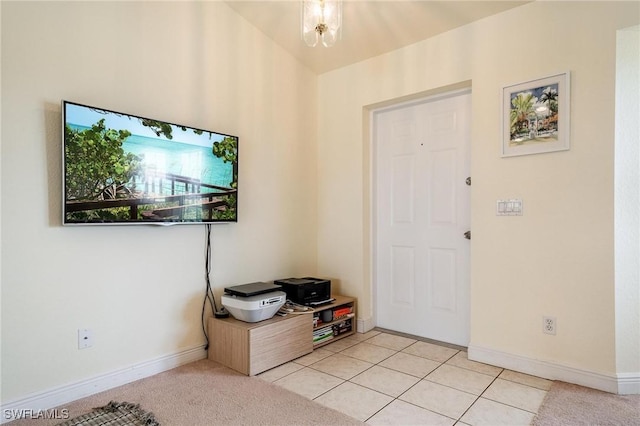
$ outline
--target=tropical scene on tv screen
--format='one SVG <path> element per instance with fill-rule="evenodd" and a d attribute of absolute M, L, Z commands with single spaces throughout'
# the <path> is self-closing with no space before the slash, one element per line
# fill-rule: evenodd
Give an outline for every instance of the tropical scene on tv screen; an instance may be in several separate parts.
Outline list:
<path fill-rule="evenodd" d="M 237 219 L 237 170 L 238 141 L 236 137 L 71 103 L 65 102 L 64 145 L 65 223 L 154 222 L 190 222 L 233 221 Z"/>

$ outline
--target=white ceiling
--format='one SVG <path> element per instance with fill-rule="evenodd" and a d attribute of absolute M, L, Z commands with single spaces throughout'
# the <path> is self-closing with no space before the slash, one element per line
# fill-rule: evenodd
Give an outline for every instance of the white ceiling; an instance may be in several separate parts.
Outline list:
<path fill-rule="evenodd" d="M 264 0 L 260 1 L 228 0 L 229 6 L 313 71 L 319 74 L 373 57 L 409 45 L 474 21 L 532 1 L 510 1 L 502 0 L 492 1 L 474 0 L 468 1 L 446 0 L 442 1 L 420 0 L 393 0 L 389 1 L 367 0 L 345 0 L 343 4 L 343 25 L 342 38 L 331 49 L 320 46 L 312 48 L 305 45 L 300 36 L 300 1 L 292 0 L 276 1 Z"/>

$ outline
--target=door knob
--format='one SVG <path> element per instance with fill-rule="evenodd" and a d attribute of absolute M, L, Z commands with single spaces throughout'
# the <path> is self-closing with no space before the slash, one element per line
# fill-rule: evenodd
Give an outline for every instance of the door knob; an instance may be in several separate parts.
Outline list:
<path fill-rule="evenodd" d="M 466 185 L 471 186 L 471 177 L 467 177 L 465 181 Z"/>
<path fill-rule="evenodd" d="M 466 239 L 470 240 L 471 238 L 471 231 L 469 231 L 471 230 L 467 231 L 463 234 Z"/>

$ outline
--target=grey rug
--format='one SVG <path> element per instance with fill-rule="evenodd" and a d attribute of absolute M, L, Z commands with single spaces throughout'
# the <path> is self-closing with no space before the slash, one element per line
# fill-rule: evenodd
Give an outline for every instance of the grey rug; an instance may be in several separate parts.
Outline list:
<path fill-rule="evenodd" d="M 106 406 L 95 408 L 91 412 L 66 421 L 58 425 L 60 426 L 156 426 L 160 426 L 152 413 L 142 410 L 138 404 L 111 401 Z"/>
<path fill-rule="evenodd" d="M 245 376 L 208 359 L 203 359 L 142 379 L 59 406 L 58 410 L 65 410 L 73 420 L 94 412 L 93 407 L 100 407 L 111 401 L 134 401 L 147 411 L 152 412 L 156 420 L 164 426 L 210 426 L 214 425 L 237 426 L 359 426 L 363 423 L 344 414 L 260 378 Z M 6 426 L 57 426 L 61 419 L 23 418 L 11 422 Z M 68 423 L 64 426 L 71 426 L 76 424 Z M 91 423 L 80 423 L 87 426 Z M 110 426 L 118 423 L 106 424 Z"/>
<path fill-rule="evenodd" d="M 534 426 L 615 426 L 640 426 L 640 395 L 618 395 L 559 381 L 555 381 L 546 396 L 532 424 Z"/>

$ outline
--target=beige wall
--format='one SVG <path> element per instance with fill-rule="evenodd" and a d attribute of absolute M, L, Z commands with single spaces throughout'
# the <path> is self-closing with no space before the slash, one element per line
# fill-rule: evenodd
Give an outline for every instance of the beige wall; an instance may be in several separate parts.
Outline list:
<path fill-rule="evenodd" d="M 457 29 L 391 53 L 320 76 L 318 171 L 322 178 L 318 193 L 318 273 L 340 278 L 343 293 L 358 297 L 361 317 L 365 322 L 374 317 L 369 254 L 369 139 L 366 122 L 368 108 L 377 104 L 439 90 L 443 87 L 472 81 L 472 164 L 471 346 L 610 376 L 616 374 L 615 353 L 613 183 L 614 169 L 614 110 L 616 30 L 637 24 L 640 16 L 638 2 L 535 2 Z M 507 158 L 500 158 L 500 115 L 502 86 L 570 70 L 571 74 L 571 151 Z M 495 217 L 495 200 L 520 197 L 524 202 L 523 217 Z M 557 317 L 557 336 L 542 334 L 542 315 Z"/>
<path fill-rule="evenodd" d="M 308 167 L 316 162 L 315 143 L 317 78 L 221 2 L 2 2 L 2 403 L 204 345 L 200 316 L 204 287 L 205 226 L 145 227 L 61 227 L 61 124 L 60 101 L 64 99 L 240 136 L 239 223 L 213 227 L 212 281 L 218 296 L 224 286 L 316 273 L 316 176 Z M 77 328 L 92 328 L 95 342 L 91 349 L 77 350 Z"/>
<path fill-rule="evenodd" d="M 535 2 L 377 58 L 316 77 L 219 2 L 176 3 L 74 2 L 65 3 L 1 2 L 2 20 L 2 403 L 203 345 L 199 319 L 204 281 L 204 227 L 105 227 L 64 228 L 60 226 L 60 99 L 66 99 L 240 135 L 240 223 L 213 227 L 213 280 L 217 295 L 226 285 L 312 273 L 333 278 L 337 290 L 359 298 L 359 318 L 373 318 L 369 255 L 369 228 L 367 110 L 378 104 L 471 83 L 473 87 L 472 195 L 472 345 L 604 373 L 615 372 L 613 177 L 615 30 L 638 24 L 638 3 L 581 3 Z M 569 152 L 499 159 L 500 86 L 566 70 L 572 72 L 572 147 Z M 525 201 L 525 216 L 518 218 L 495 218 L 495 199 L 517 196 Z M 95 347 L 78 351 L 75 331 L 87 327 L 94 329 Z M 541 315 L 555 315 L 558 320 L 558 336 L 541 335 Z"/>

